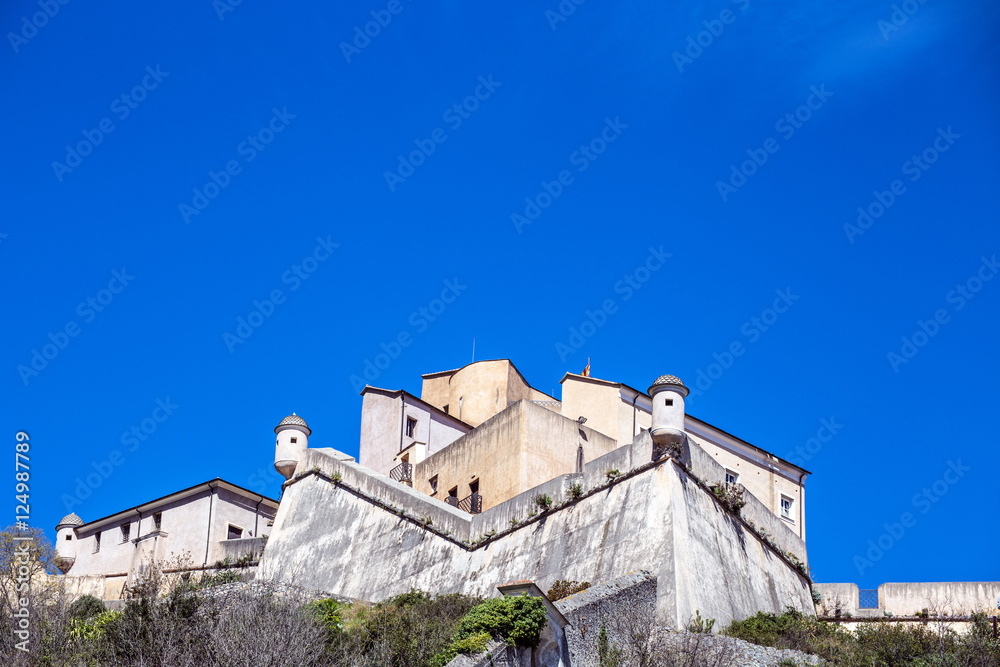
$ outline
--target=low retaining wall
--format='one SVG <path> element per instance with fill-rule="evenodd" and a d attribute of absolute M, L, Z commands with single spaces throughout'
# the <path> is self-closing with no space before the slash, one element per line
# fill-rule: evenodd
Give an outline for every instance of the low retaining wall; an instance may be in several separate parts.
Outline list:
<path fill-rule="evenodd" d="M 848 613 L 853 617 L 887 616 L 900 617 L 916 617 L 926 611 L 931 616 L 967 616 L 977 612 L 996 616 L 1000 607 L 1000 582 L 915 582 L 911 583 L 884 583 L 878 587 L 878 609 L 859 609 L 859 587 L 855 584 L 842 584 L 816 583 L 813 587 L 823 595 L 819 607 L 820 615 L 834 617 L 839 608 L 842 617 Z"/>

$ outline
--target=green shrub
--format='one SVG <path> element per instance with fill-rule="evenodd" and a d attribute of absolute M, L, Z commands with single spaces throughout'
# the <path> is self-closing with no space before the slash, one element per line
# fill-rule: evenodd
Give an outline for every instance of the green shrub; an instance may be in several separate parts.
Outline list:
<path fill-rule="evenodd" d="M 610 469 L 605 472 L 606 478 L 610 481 L 612 481 L 623 474 L 617 469 Z"/>
<path fill-rule="evenodd" d="M 469 636 L 463 639 L 459 639 L 454 641 L 446 647 L 446 649 L 434 657 L 431 662 L 432 667 L 437 667 L 446 665 L 452 660 L 460 654 L 475 655 L 484 652 L 491 638 L 490 634 L 486 632 L 481 632 Z"/>
<path fill-rule="evenodd" d="M 583 494 L 583 489 L 582 484 L 578 483 L 574 483 L 569 488 L 569 494 L 572 499 L 576 499 L 580 498 Z"/>
<path fill-rule="evenodd" d="M 552 601 L 560 600 L 581 591 L 585 590 L 590 587 L 590 582 L 567 581 L 557 580 L 547 592 L 548 598 Z"/>
<path fill-rule="evenodd" d="M 71 619 L 83 621 L 103 613 L 107 610 L 103 601 L 91 595 L 83 595 L 72 603 L 69 608 L 68 613 Z"/>
<path fill-rule="evenodd" d="M 445 649 L 434 656 L 430 663 L 432 667 L 441 667 L 461 652 L 468 652 L 458 647 L 478 646 L 484 634 L 487 642 L 490 637 L 507 640 L 508 644 L 534 648 L 538 644 L 541 631 L 547 621 L 547 612 L 541 598 L 522 595 L 494 598 L 486 601 L 472 608 L 460 622 L 451 642 Z M 480 638 L 475 640 L 469 640 L 474 637 Z"/>
<path fill-rule="evenodd" d="M 499 597 L 488 600 L 473 608 L 460 622 L 456 638 L 462 638 L 481 632 L 487 632 L 492 636 L 507 639 L 509 643 L 533 648 L 538 644 L 540 633 L 547 620 L 547 614 L 542 599 L 526 595 Z"/>
<path fill-rule="evenodd" d="M 546 494 L 542 494 L 535 497 L 535 504 L 543 510 L 547 510 L 551 507 L 552 503 L 551 497 Z"/>
<path fill-rule="evenodd" d="M 700 615 L 700 610 L 696 610 L 695 617 L 689 622 L 687 629 L 689 632 L 696 633 L 710 634 L 714 626 L 715 619 L 703 619 Z"/>
<path fill-rule="evenodd" d="M 309 603 L 304 607 L 314 616 L 332 637 L 343 630 L 342 612 L 344 605 L 338 601 L 332 598 L 324 598 Z"/>
<path fill-rule="evenodd" d="M 598 651 L 599 667 L 619 667 L 624 664 L 623 659 L 622 650 L 618 647 L 609 641 L 605 625 L 602 623 L 601 629 L 598 636 Z"/>
<path fill-rule="evenodd" d="M 828 660 L 833 660 L 837 657 L 846 655 L 853 642 L 853 635 L 835 624 L 818 621 L 813 617 L 808 617 L 789 607 L 784 614 L 778 615 L 771 613 L 760 612 L 742 621 L 734 621 L 724 630 L 724 634 L 760 645 L 799 650 L 819 655 Z"/>

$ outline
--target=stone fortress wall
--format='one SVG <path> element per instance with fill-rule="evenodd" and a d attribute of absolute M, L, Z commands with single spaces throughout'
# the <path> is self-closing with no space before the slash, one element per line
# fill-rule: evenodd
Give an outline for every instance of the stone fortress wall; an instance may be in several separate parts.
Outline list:
<path fill-rule="evenodd" d="M 658 622 L 675 627 L 686 624 L 697 610 L 722 626 L 762 610 L 780 612 L 789 606 L 811 615 L 814 611 L 809 581 L 784 551 L 805 563 L 805 545 L 770 512 L 749 502 L 742 512 L 761 526 L 774 525 L 769 543 L 744 520 L 724 510 L 706 485 L 724 481 L 724 469 L 693 443 L 672 457 L 653 459 L 653 442 L 645 431 L 635 441 L 585 465 L 583 473 L 560 476 L 473 516 L 367 469 L 332 450 L 305 450 L 285 490 L 257 577 L 327 591 L 340 596 L 375 601 L 416 588 L 440 593 L 455 592 L 491 596 L 504 581 L 533 580 L 544 590 L 558 579 L 605 582 L 638 570 L 651 571 L 657 580 L 655 614 Z M 540 495 L 550 496 L 554 507 L 545 512 L 534 501 Z M 545 410 L 526 401 L 523 409 Z M 621 475 L 610 479 L 607 472 L 617 469 Z"/>

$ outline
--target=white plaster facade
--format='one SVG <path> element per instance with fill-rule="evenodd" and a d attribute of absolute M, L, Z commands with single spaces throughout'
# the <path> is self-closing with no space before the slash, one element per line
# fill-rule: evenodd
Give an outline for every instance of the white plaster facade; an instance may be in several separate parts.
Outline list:
<path fill-rule="evenodd" d="M 87 523 L 72 514 L 63 519 L 57 529 L 57 561 L 67 578 L 104 577 L 103 591 L 106 598 L 113 598 L 150 558 L 162 561 L 187 554 L 191 568 L 209 567 L 230 553 L 226 548 L 226 542 L 268 535 L 278 507 L 277 501 L 217 478 Z"/>

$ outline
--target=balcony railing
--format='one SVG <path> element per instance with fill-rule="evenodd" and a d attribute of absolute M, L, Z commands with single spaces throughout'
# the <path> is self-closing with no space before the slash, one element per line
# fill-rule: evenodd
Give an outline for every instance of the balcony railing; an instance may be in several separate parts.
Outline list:
<path fill-rule="evenodd" d="M 461 500 L 454 496 L 447 496 L 444 502 L 452 506 L 472 514 L 477 514 L 482 512 L 482 497 L 479 493 L 474 493 Z"/>
<path fill-rule="evenodd" d="M 474 493 L 459 502 L 458 505 L 459 509 L 463 510 L 471 514 L 477 514 L 482 512 L 482 497 L 479 493 Z"/>
<path fill-rule="evenodd" d="M 397 482 L 408 483 L 412 483 L 412 464 L 403 462 L 390 471 L 390 477 Z"/>

